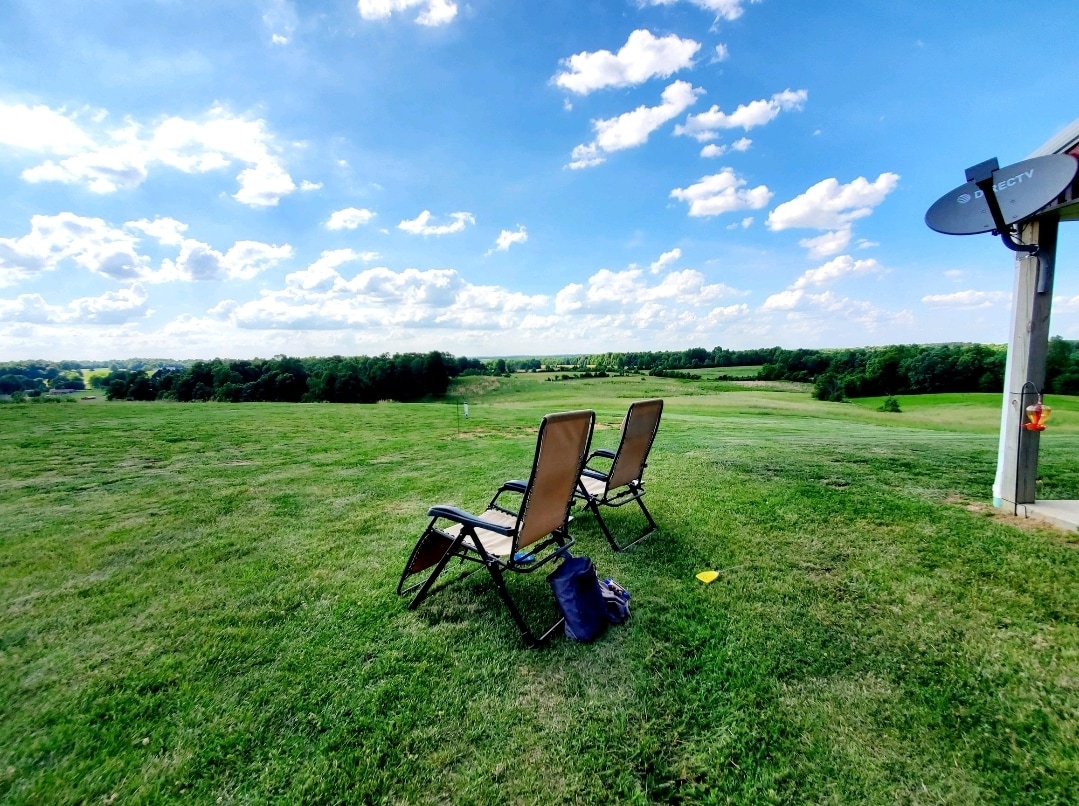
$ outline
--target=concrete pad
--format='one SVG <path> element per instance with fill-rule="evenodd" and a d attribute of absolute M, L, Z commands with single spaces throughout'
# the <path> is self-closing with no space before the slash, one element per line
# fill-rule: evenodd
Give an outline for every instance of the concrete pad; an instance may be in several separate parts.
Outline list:
<path fill-rule="evenodd" d="M 1031 504 L 1019 505 L 1019 512 L 1027 517 L 1042 519 L 1062 529 L 1073 531 L 1079 530 L 1079 500 L 1042 500 Z"/>

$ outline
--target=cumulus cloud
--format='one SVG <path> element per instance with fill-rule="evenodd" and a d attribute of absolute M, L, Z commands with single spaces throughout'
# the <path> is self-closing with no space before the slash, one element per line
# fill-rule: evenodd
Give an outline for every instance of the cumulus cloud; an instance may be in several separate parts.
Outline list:
<path fill-rule="evenodd" d="M 394 13 L 419 8 L 421 13 L 414 19 L 417 24 L 432 27 L 447 24 L 456 17 L 458 10 L 457 4 L 451 0 L 358 0 L 358 8 L 361 18 L 369 20 L 387 19 Z"/>
<path fill-rule="evenodd" d="M 325 224 L 325 228 L 330 230 L 355 229 L 359 226 L 368 224 L 375 216 L 373 212 L 364 208 L 351 207 L 333 212 Z"/>
<path fill-rule="evenodd" d="M 741 105 L 731 114 L 723 113 L 717 105 L 713 105 L 708 111 L 695 115 L 688 115 L 685 124 L 676 126 L 674 131 L 675 135 L 687 135 L 703 142 L 717 138 L 720 130 L 741 128 L 747 131 L 751 129 L 768 123 L 778 116 L 781 111 L 801 110 L 807 98 L 807 91 L 803 89 L 795 91 L 787 90 L 775 94 L 769 99 L 762 99 Z"/>
<path fill-rule="evenodd" d="M 496 241 L 495 247 L 487 252 L 487 256 L 491 254 L 495 251 L 500 251 L 504 252 L 509 250 L 510 246 L 516 243 L 526 243 L 528 238 L 526 227 L 519 225 L 516 231 L 508 230 L 502 230 Z"/>
<path fill-rule="evenodd" d="M 690 39 L 682 39 L 673 34 L 657 38 L 648 30 L 640 29 L 632 32 L 616 55 L 607 50 L 579 53 L 562 60 L 565 70 L 555 75 L 553 83 L 571 92 L 582 95 L 607 87 L 622 87 L 636 85 L 655 77 L 666 78 L 679 70 L 692 66 L 694 57 L 701 45 Z"/>
<path fill-rule="evenodd" d="M 873 183 L 861 176 L 847 184 L 842 185 L 834 178 L 825 179 L 811 187 L 803 194 L 776 207 L 769 215 L 766 224 L 773 232 L 792 228 L 807 228 L 838 231 L 848 228 L 856 220 L 870 215 L 875 207 L 880 204 L 897 185 L 900 178 L 898 174 L 885 171 Z"/>
<path fill-rule="evenodd" d="M 681 249 L 677 247 L 669 251 L 662 253 L 657 260 L 650 265 L 650 270 L 652 274 L 660 273 L 664 268 L 680 259 L 682 255 Z"/>
<path fill-rule="evenodd" d="M 666 87 L 661 96 L 661 104 L 654 107 L 643 106 L 614 118 L 592 121 L 596 137 L 592 143 L 579 145 L 573 150 L 568 168 L 579 169 L 604 163 L 606 154 L 644 144 L 652 132 L 679 115 L 695 101 L 701 90 L 693 88 L 689 82 L 677 81 Z"/>
<path fill-rule="evenodd" d="M 721 43 L 715 46 L 713 62 L 725 62 L 729 57 L 729 52 L 727 46 Z"/>
<path fill-rule="evenodd" d="M 796 290 L 814 286 L 823 286 L 834 282 L 844 277 L 878 273 L 882 271 L 880 264 L 874 259 L 856 260 L 847 255 L 842 255 L 814 269 L 807 270 L 794 282 L 791 288 Z"/>
<path fill-rule="evenodd" d="M 810 258 L 816 259 L 839 253 L 849 246 L 851 239 L 851 228 L 848 226 L 842 229 L 826 233 L 816 237 L 801 239 L 798 244 L 807 249 Z"/>
<path fill-rule="evenodd" d="M 599 270 L 584 282 L 568 284 L 552 296 L 526 294 L 501 286 L 472 284 L 453 269 L 393 270 L 386 267 L 368 268 L 349 276 L 347 268 L 357 260 L 357 254 L 346 249 L 327 252 L 309 266 L 286 276 L 283 287 L 242 303 L 231 298 L 213 307 L 207 316 L 243 331 L 340 331 L 398 334 L 406 344 L 417 331 L 435 329 L 455 331 L 456 335 L 490 333 L 493 345 L 503 344 L 511 332 L 514 339 L 548 339 L 576 334 L 582 337 L 600 327 L 630 334 L 646 329 L 662 332 L 711 333 L 721 324 L 746 316 L 749 310 L 742 302 L 723 304 L 723 300 L 745 294 L 722 283 L 711 282 L 697 270 L 675 271 L 655 280 L 635 267 L 624 271 Z"/>
<path fill-rule="evenodd" d="M 907 310 L 889 311 L 867 301 L 841 296 L 831 291 L 811 293 L 804 289 L 788 289 L 768 297 L 760 309 L 761 313 L 779 313 L 785 316 L 790 330 L 818 336 L 838 322 L 853 322 L 868 332 L 877 332 L 913 323 L 913 315 Z"/>
<path fill-rule="evenodd" d="M 168 217 L 158 217 L 152 221 L 145 219 L 129 222 L 125 225 L 126 229 L 141 232 L 153 238 L 163 245 L 172 246 L 180 246 L 186 239 L 185 233 L 189 225 Z"/>
<path fill-rule="evenodd" d="M 430 224 L 431 214 L 428 210 L 424 210 L 413 220 L 403 220 L 399 223 L 398 228 L 411 234 L 439 236 L 463 231 L 468 224 L 475 224 L 475 217 L 470 212 L 455 212 L 450 214 L 452 222 L 448 224 L 436 225 Z"/>
<path fill-rule="evenodd" d="M 54 216 L 36 215 L 31 218 L 30 232 L 19 238 L 0 238 L 0 286 L 10 285 L 55 269 L 61 261 L 70 260 L 80 267 L 114 280 L 135 280 L 148 271 L 149 259 L 137 252 L 138 238 L 130 233 L 110 226 L 103 219 L 78 216 L 68 211 Z"/>
<path fill-rule="evenodd" d="M 84 297 L 75 299 L 64 305 L 49 305 L 40 294 L 25 294 L 9 300 L 0 299 L 0 321 L 39 324 L 79 324 L 114 325 L 144 318 L 150 313 L 147 303 L 147 296 L 141 285 L 135 284 L 131 287 L 105 293 L 97 297 Z"/>
<path fill-rule="evenodd" d="M 23 120 L 31 131 L 47 125 L 57 132 L 36 144 L 25 135 L 20 135 L 19 148 L 57 156 L 24 170 L 21 175 L 26 182 L 54 182 L 85 185 L 91 192 L 104 194 L 135 188 L 147 179 L 152 169 L 165 166 L 191 175 L 242 166 L 236 178 L 240 187 L 232 197 L 249 206 L 272 206 L 297 188 L 281 161 L 280 150 L 264 121 L 236 116 L 218 105 L 197 121 L 173 116 L 148 127 L 131 120 L 116 128 L 103 128 L 101 115 L 82 127 L 75 116 L 41 107 L 2 107 L 0 119 Z M 0 141 L 16 139 L 11 134 L 0 134 Z"/>
<path fill-rule="evenodd" d="M 945 294 L 929 295 L 923 297 L 921 301 L 927 305 L 943 308 L 966 309 L 986 308 L 995 305 L 1009 302 L 1011 298 L 1011 293 L 1000 291 L 985 291 L 968 290 Z"/>
<path fill-rule="evenodd" d="M 175 280 L 250 279 L 293 253 L 290 245 L 276 246 L 254 241 L 237 241 L 224 255 L 204 243 L 184 237 L 187 225 L 170 218 L 142 219 L 117 228 L 100 219 L 84 217 L 66 212 L 53 216 L 36 215 L 31 218 L 30 232 L 19 238 L 0 238 L 0 287 L 13 284 L 56 269 L 64 261 L 70 261 L 81 268 L 116 281 L 166 282 Z M 140 235 L 148 235 L 163 246 L 180 247 L 176 260 L 166 258 L 159 269 L 154 269 L 150 257 L 140 252 Z"/>
<path fill-rule="evenodd" d="M 868 302 L 840 296 L 829 290 L 814 294 L 814 289 L 833 284 L 847 277 L 879 273 L 884 270 L 876 260 L 856 260 L 845 254 L 814 269 L 807 270 L 786 289 L 768 296 L 760 308 L 761 313 L 785 312 L 795 319 L 812 320 L 826 314 L 842 319 L 853 320 L 874 331 L 884 321 L 907 322 L 911 318 L 909 312 L 903 311 L 896 313 L 886 311 Z"/>
<path fill-rule="evenodd" d="M 78 116 L 41 105 L 31 107 L 19 104 L 10 105 L 0 102 L 0 145 L 40 153 L 67 155 L 93 148 L 93 141 L 76 122 Z"/>
<path fill-rule="evenodd" d="M 698 308 L 711 305 L 720 298 L 739 295 L 743 293 L 723 283 L 709 283 L 702 273 L 693 269 L 671 272 L 654 285 L 648 283 L 641 269 L 632 268 L 623 271 L 599 270 L 588 279 L 587 284 L 571 283 L 561 289 L 555 296 L 555 313 L 562 314 L 584 311 L 591 313 L 622 313 L 660 304 L 664 305 L 663 310 L 669 312 L 678 307 Z"/>
<path fill-rule="evenodd" d="M 717 19 L 732 21 L 739 18 L 742 14 L 746 3 L 757 3 L 762 0 L 685 0 L 693 5 L 716 15 Z M 644 0 L 644 4 L 654 6 L 671 5 L 681 0 Z"/>
<path fill-rule="evenodd" d="M 686 188 L 676 188 L 670 192 L 670 197 L 689 203 L 690 217 L 706 217 L 746 209 L 759 209 L 767 205 L 774 194 L 765 186 L 761 185 L 751 189 L 746 189 L 747 181 L 740 177 L 730 168 L 724 168 L 719 173 L 703 177 L 696 183 Z"/>
<path fill-rule="evenodd" d="M 284 288 L 264 294 L 254 301 L 216 306 L 213 314 L 227 318 L 241 328 L 333 330 L 347 328 L 421 328 L 460 327 L 482 329 L 507 329 L 515 326 L 524 312 L 540 309 L 549 302 L 544 295 L 528 295 L 495 286 L 479 286 L 468 283 L 453 269 L 443 269 L 394 271 L 385 267 L 367 268 L 349 279 L 339 269 L 359 258 L 358 254 L 346 249 L 323 253 L 315 263 L 286 277 Z"/>
<path fill-rule="evenodd" d="M 707 144 L 701 149 L 700 156 L 703 158 L 714 158 L 726 154 L 729 150 L 741 152 L 747 151 L 753 141 L 747 138 L 741 138 L 729 146 L 717 144 Z"/>

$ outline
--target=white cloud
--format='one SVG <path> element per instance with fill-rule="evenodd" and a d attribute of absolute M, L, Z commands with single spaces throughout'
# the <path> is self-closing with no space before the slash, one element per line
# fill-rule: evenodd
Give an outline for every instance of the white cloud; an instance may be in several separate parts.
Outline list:
<path fill-rule="evenodd" d="M 801 239 L 798 244 L 807 249 L 810 258 L 816 259 L 839 253 L 846 249 L 849 245 L 851 240 L 851 229 L 849 225 L 841 229 L 825 233 L 816 237 Z"/>
<path fill-rule="evenodd" d="M 358 0 L 358 9 L 362 18 L 370 20 L 385 19 L 390 17 L 393 13 L 416 8 L 422 9 L 414 21 L 419 24 L 432 27 L 446 24 L 450 22 L 456 17 L 458 9 L 457 4 L 451 0 Z"/>
<path fill-rule="evenodd" d="M 697 308 L 712 304 L 720 298 L 739 295 L 743 293 L 723 283 L 708 283 L 703 274 L 693 268 L 666 274 L 656 285 L 649 285 L 640 269 L 633 268 L 618 272 L 605 269 L 599 270 L 589 278 L 587 284 L 571 283 L 558 292 L 555 299 L 555 313 L 562 314 L 585 311 L 591 313 L 625 313 L 651 305 L 665 304 L 663 311 L 672 312 L 671 305 Z"/>
<path fill-rule="evenodd" d="M 357 257 L 348 250 L 337 250 L 323 255 L 307 269 L 287 275 L 284 289 L 267 293 L 254 301 L 217 306 L 212 313 L 217 316 L 226 316 L 240 328 L 329 330 L 350 328 L 395 329 L 462 327 L 485 330 L 514 328 L 524 312 L 538 310 L 548 303 L 548 298 L 541 295 L 531 296 L 494 286 L 471 285 L 452 269 L 393 271 L 384 267 L 369 268 L 348 279 L 337 270 Z"/>
<path fill-rule="evenodd" d="M 450 214 L 453 223 L 440 225 L 430 225 L 431 214 L 428 210 L 424 210 L 414 220 L 403 220 L 399 223 L 398 228 L 411 234 L 439 236 L 463 231 L 467 224 L 475 224 L 475 217 L 470 212 L 455 212 Z"/>
<path fill-rule="evenodd" d="M 701 90 L 693 88 L 689 82 L 677 81 L 666 87 L 661 96 L 662 104 L 654 107 L 643 106 L 614 118 L 593 121 L 596 138 L 591 144 L 577 146 L 574 150 L 568 168 L 575 169 L 594 166 L 604 161 L 604 154 L 641 145 L 646 142 L 653 131 L 680 114 L 689 106 L 693 104 Z"/>
<path fill-rule="evenodd" d="M 788 330 L 793 333 L 813 337 L 819 340 L 822 334 L 836 329 L 837 323 L 852 322 L 860 328 L 872 333 L 891 330 L 899 326 L 910 326 L 913 322 L 913 316 L 908 310 L 890 311 L 864 300 L 858 300 L 840 296 L 831 291 L 814 294 L 801 289 L 788 289 L 768 297 L 760 309 L 762 314 L 776 313 L 785 314 Z"/>
<path fill-rule="evenodd" d="M 148 269 L 149 259 L 137 252 L 138 239 L 129 233 L 110 226 L 103 219 L 82 217 L 68 211 L 54 216 L 36 215 L 31 218 L 29 233 L 19 238 L 0 238 L 0 288 L 54 270 L 61 261 L 70 260 L 82 268 L 115 280 L 131 280 L 141 277 Z"/>
<path fill-rule="evenodd" d="M 639 29 L 632 32 L 616 55 L 606 50 L 578 53 L 561 61 L 567 69 L 552 78 L 555 84 L 571 92 L 582 95 L 607 87 L 624 87 L 640 84 L 654 77 L 668 77 L 679 70 L 692 66 L 694 57 L 701 45 L 690 39 L 682 39 L 673 34 L 657 38 L 649 30 Z"/>
<path fill-rule="evenodd" d="M 870 330 L 875 330 L 885 322 L 906 322 L 912 319 L 908 311 L 895 313 L 886 311 L 869 302 L 840 297 L 831 291 L 811 293 L 812 288 L 825 286 L 836 282 L 846 277 L 880 273 L 883 269 L 876 260 L 855 260 L 845 254 L 804 273 L 785 289 L 769 295 L 759 309 L 761 313 L 786 312 L 791 321 L 820 323 L 821 319 L 829 317 L 856 322 Z M 815 332 L 811 328 L 806 333 Z"/>
<path fill-rule="evenodd" d="M 126 223 L 122 228 L 113 227 L 101 219 L 83 217 L 67 212 L 52 216 L 32 216 L 30 232 L 20 238 L 0 238 L 0 287 L 16 283 L 56 269 L 65 259 L 89 271 L 116 281 L 164 282 L 178 280 L 249 279 L 292 255 L 292 246 L 275 246 L 253 241 L 237 241 L 224 255 L 204 243 L 183 236 L 188 226 L 171 218 L 145 219 Z M 179 256 L 174 260 L 166 258 L 157 271 L 152 267 L 150 257 L 140 253 L 137 233 L 150 236 L 163 246 L 179 247 Z"/>
<path fill-rule="evenodd" d="M 300 185 L 300 190 L 304 192 L 308 192 L 320 190 L 323 186 L 323 183 L 318 183 L 307 180 L 303 180 Z"/>
<path fill-rule="evenodd" d="M 211 172 L 239 164 L 244 166 L 237 176 L 239 188 L 232 198 L 251 206 L 273 206 L 284 196 L 294 191 L 296 186 L 281 162 L 278 148 L 264 121 L 236 116 L 216 105 L 200 121 L 172 117 L 146 128 L 130 119 L 117 129 L 100 128 L 101 118 L 90 121 L 98 129 L 92 132 L 77 125 L 75 117 L 36 106 L 30 116 L 42 126 L 42 120 L 57 128 L 58 136 L 43 139 L 36 148 L 31 141 L 22 145 L 28 150 L 68 156 L 58 160 L 49 159 L 22 172 L 24 181 L 84 184 L 92 192 L 104 194 L 134 188 L 146 180 L 151 170 L 163 165 L 190 174 Z M 5 107 L 1 114 L 10 113 L 12 107 Z"/>
<path fill-rule="evenodd" d="M 847 184 L 841 186 L 835 178 L 828 178 L 809 188 L 805 193 L 776 207 L 768 216 L 767 225 L 773 232 L 792 228 L 810 228 L 822 230 L 841 230 L 850 226 L 853 221 L 871 214 L 874 207 L 880 204 L 897 185 L 900 178 L 898 174 L 885 171 L 872 183 L 863 177 L 859 177 Z"/>
<path fill-rule="evenodd" d="M 36 152 L 62 155 L 73 154 L 93 147 L 93 142 L 75 121 L 76 116 L 40 105 L 31 107 L 19 104 L 11 105 L 0 102 L 0 145 Z"/>
<path fill-rule="evenodd" d="M 1000 291 L 985 291 L 967 290 L 945 294 L 929 295 L 923 297 L 921 301 L 929 306 L 958 309 L 966 309 L 985 308 L 1010 301 L 1011 293 Z"/>
<path fill-rule="evenodd" d="M 881 272 L 883 267 L 874 259 L 856 260 L 847 255 L 842 255 L 814 269 L 807 270 L 792 284 L 791 289 L 802 289 L 812 286 L 820 286 L 828 284 L 847 276 L 861 275 Z"/>
<path fill-rule="evenodd" d="M 741 16 L 746 2 L 757 3 L 762 0 L 686 0 L 694 6 L 715 14 L 719 18 L 729 21 L 733 21 Z M 681 0 L 645 0 L 645 4 L 653 6 L 671 5 Z"/>
<path fill-rule="evenodd" d="M 746 209 L 759 209 L 767 205 L 773 194 L 764 184 L 750 190 L 745 188 L 747 182 L 736 174 L 731 168 L 723 168 L 719 173 L 703 177 L 696 183 L 686 188 L 676 188 L 670 192 L 670 197 L 687 202 L 689 206 L 689 216 L 694 217 L 711 216 Z"/>
<path fill-rule="evenodd" d="M 754 222 L 755 218 L 749 215 L 738 222 L 734 222 L 726 226 L 726 229 L 730 230 L 741 229 L 748 229 Z"/>
<path fill-rule="evenodd" d="M 189 225 L 168 217 L 159 217 L 151 221 L 144 219 L 125 223 L 125 229 L 138 231 L 148 235 L 157 240 L 161 245 L 172 246 L 180 246 L 186 239 L 185 233 Z"/>
<path fill-rule="evenodd" d="M 728 60 L 729 56 L 729 51 L 726 45 L 721 43 L 716 45 L 713 58 L 713 62 L 723 62 Z"/>
<path fill-rule="evenodd" d="M 741 128 L 747 131 L 770 122 L 782 111 L 800 110 L 807 98 L 807 90 L 790 91 L 789 89 L 775 94 L 769 99 L 757 100 L 741 105 L 731 114 L 723 113 L 717 105 L 713 105 L 708 111 L 695 115 L 689 115 L 683 125 L 676 126 L 674 131 L 675 135 L 689 135 L 702 142 L 714 139 L 718 136 L 719 130 Z"/>
<path fill-rule="evenodd" d="M 355 229 L 361 225 L 366 225 L 374 218 L 376 214 L 365 208 L 350 207 L 333 212 L 324 225 L 328 230 Z"/>
<path fill-rule="evenodd" d="M 518 243 L 526 243 L 528 238 L 526 227 L 519 225 L 516 231 L 508 230 L 502 230 L 496 241 L 496 245 L 493 249 L 488 251 L 487 255 L 491 254 L 495 251 L 508 251 L 511 245 Z"/>
<path fill-rule="evenodd" d="M 662 253 L 657 260 L 650 265 L 650 273 L 655 274 L 660 273 L 664 268 L 680 259 L 682 255 L 681 249 L 677 247 L 669 251 Z"/>
<path fill-rule="evenodd" d="M 140 285 L 136 284 L 131 287 L 105 293 L 97 297 L 85 297 L 75 299 L 65 305 L 50 305 L 38 294 L 23 294 L 12 300 L 0 299 L 0 321 L 39 324 L 79 324 L 114 325 L 144 318 L 150 313 L 147 303 L 147 295 Z"/>
<path fill-rule="evenodd" d="M 702 147 L 700 154 L 701 158 L 713 158 L 724 155 L 730 151 L 744 152 L 748 150 L 752 143 L 751 139 L 743 137 L 730 144 L 730 146 L 717 144 L 708 144 Z"/>

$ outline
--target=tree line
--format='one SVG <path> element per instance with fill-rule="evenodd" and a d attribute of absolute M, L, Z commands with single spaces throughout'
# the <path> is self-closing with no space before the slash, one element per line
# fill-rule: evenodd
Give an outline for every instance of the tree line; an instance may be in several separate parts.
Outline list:
<path fill-rule="evenodd" d="M 88 370 L 89 386 L 103 390 L 109 399 L 245 402 L 250 401 L 315 402 L 374 402 L 387 399 L 404 402 L 445 395 L 452 378 L 470 375 L 500 375 L 524 371 L 573 371 L 594 379 L 629 372 L 693 380 L 701 378 L 691 370 L 720 367 L 761 366 L 757 379 L 813 383 L 813 397 L 834 401 L 854 397 L 951 392 L 1002 392 L 1007 349 L 1000 345 L 942 344 L 818 350 L 771 347 L 742 350 L 692 348 L 680 351 L 643 351 L 482 360 L 437 352 L 352 357 L 292 358 L 280 354 L 271 359 L 191 361 L 180 362 L 157 359 L 132 359 L 103 363 L 70 361 L 56 362 L 37 361 L 0 363 L 0 395 L 39 395 L 50 390 L 77 390 L 87 388 L 83 370 Z M 1079 342 L 1053 337 L 1049 342 L 1044 393 L 1079 395 Z"/>
<path fill-rule="evenodd" d="M 813 396 L 821 400 L 840 401 L 846 398 L 956 392 L 1002 392 L 1007 355 L 1005 346 L 974 344 L 942 344 L 938 345 L 897 345 L 875 348 L 816 351 L 807 350 L 779 351 L 772 361 L 763 365 L 758 376 L 761 380 L 785 380 L 814 383 Z M 1056 394 L 1079 394 L 1079 343 L 1054 336 L 1049 342 L 1045 383 L 1042 392 Z"/>
<path fill-rule="evenodd" d="M 445 395 L 452 378 L 467 370 L 487 370 L 482 361 L 432 351 L 424 354 L 414 353 L 375 356 L 300 358 L 276 356 L 272 359 L 195 361 L 180 369 L 160 368 L 151 374 L 145 371 L 115 370 L 101 380 L 107 399 L 239 402 L 312 402 L 371 403 L 383 400 L 407 402 Z"/>

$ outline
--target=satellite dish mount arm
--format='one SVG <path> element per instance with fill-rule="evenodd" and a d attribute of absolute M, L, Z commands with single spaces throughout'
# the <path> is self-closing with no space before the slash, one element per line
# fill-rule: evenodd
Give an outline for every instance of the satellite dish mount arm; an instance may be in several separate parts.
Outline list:
<path fill-rule="evenodd" d="M 1006 223 L 993 187 L 995 183 L 995 173 L 999 168 L 998 159 L 994 158 L 967 169 L 966 174 L 967 181 L 973 181 L 982 192 L 987 203 L 994 223 L 996 234 L 1000 235 L 1002 241 L 1007 248 L 1015 252 L 1033 255 L 1037 254 L 1039 248 L 1037 244 L 1022 244 L 1013 239 L 1011 226 Z"/>

